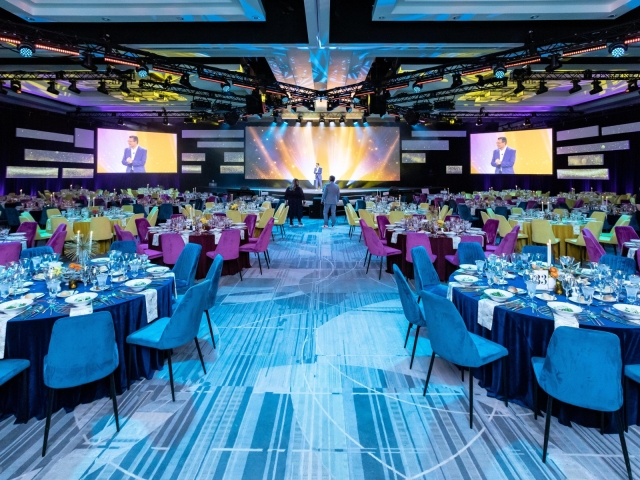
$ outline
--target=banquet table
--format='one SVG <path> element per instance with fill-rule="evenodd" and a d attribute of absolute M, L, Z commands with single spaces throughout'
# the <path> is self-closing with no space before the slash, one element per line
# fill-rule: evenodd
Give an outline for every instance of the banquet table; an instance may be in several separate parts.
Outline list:
<path fill-rule="evenodd" d="M 560 240 L 558 247 L 559 251 L 558 256 L 562 256 L 567 255 L 567 247 L 566 240 L 576 238 L 580 235 L 574 232 L 574 225 L 567 223 L 559 223 L 551 222 L 552 229 L 556 238 Z M 513 228 L 520 223 L 521 227 L 520 233 L 528 234 L 528 239 L 526 239 L 526 245 L 533 245 L 532 238 L 532 225 L 531 221 L 523 221 L 519 222 L 518 220 L 510 219 L 509 222 Z M 579 225 L 580 230 L 584 229 L 584 225 Z"/>
<path fill-rule="evenodd" d="M 457 287 L 452 289 L 452 301 L 460 313 L 469 331 L 500 344 L 508 349 L 509 400 L 533 410 L 533 390 L 536 384 L 531 364 L 531 357 L 545 357 L 548 345 L 555 327 L 554 319 L 532 311 L 530 307 L 515 311 L 499 305 L 493 311 L 492 328 L 488 329 L 478 323 L 478 306 L 481 298 L 477 293 L 460 291 Z M 621 342 L 622 360 L 624 365 L 640 363 L 640 326 L 614 322 L 598 315 L 601 326 L 590 321 L 579 324 L 579 328 L 585 328 L 609 332 L 618 336 Z M 553 405 L 553 413 L 564 426 L 573 422 L 589 427 L 600 427 L 600 413 L 590 410 L 561 403 L 557 401 Z M 494 362 L 482 368 L 475 369 L 474 375 L 480 382 L 480 386 L 486 389 L 489 396 L 504 399 L 502 362 Z M 630 425 L 640 425 L 640 389 L 638 385 L 631 382 L 626 402 L 627 416 Z M 616 431 L 612 415 L 605 415 L 605 427 L 608 432 Z M 543 412 L 547 396 L 541 388 L 538 392 L 538 406 Z M 521 276 L 513 280 L 508 280 L 508 284 L 520 288 L 527 289 Z M 590 309 L 597 315 L 611 304 L 602 304 L 606 306 L 594 305 Z M 538 308 L 547 304 L 540 300 L 534 299 Z M 566 301 L 566 297 L 557 295 L 557 301 Z M 531 304 L 527 295 L 518 297 Z M 455 272 L 449 280 L 454 281 Z"/>
<path fill-rule="evenodd" d="M 28 418 L 44 419 L 47 393 L 43 378 L 44 357 L 47 353 L 54 323 L 58 319 L 69 315 L 69 311 L 62 299 L 49 300 L 45 281 L 35 281 L 34 286 L 30 287 L 30 293 L 44 292 L 45 296 L 35 302 L 46 307 L 43 312 L 30 318 L 16 317 L 6 322 L 6 333 L 4 349 L 4 358 L 27 359 L 31 363 L 28 373 L 29 409 Z M 163 361 L 162 352 L 154 349 L 138 347 L 134 349 L 132 364 L 124 363 L 129 361 L 126 337 L 132 333 L 148 324 L 145 295 L 120 293 L 120 284 L 98 296 L 103 301 L 94 301 L 93 306 L 94 312 L 107 311 L 112 315 L 119 358 L 119 365 L 115 372 L 116 394 L 122 394 L 133 381 L 142 377 L 151 379 L 155 370 L 162 369 Z M 68 411 L 79 405 L 109 396 L 109 382 L 107 378 L 86 385 L 57 391 L 53 411 L 64 408 Z M 12 380 L 0 388 L 0 414 L 4 416 L 13 414 L 21 416 L 22 400 L 22 389 L 19 381 Z M 174 278 L 162 278 L 156 286 L 149 286 L 157 290 L 157 308 L 158 318 L 171 316 L 172 310 L 172 298 L 174 290 Z M 84 285 L 79 284 L 78 294 L 88 290 Z M 56 306 L 51 309 L 52 302 Z"/>
<path fill-rule="evenodd" d="M 86 238 L 90 235 L 91 229 L 91 223 L 89 219 L 85 220 L 77 220 L 72 218 L 67 220 L 68 224 L 68 229 L 75 234 L 79 232 Z M 111 225 L 112 234 L 115 232 L 114 227 L 116 224 L 123 228 L 126 226 L 126 217 L 121 218 L 109 218 Z M 107 253 L 111 244 L 111 240 L 102 240 L 97 242 L 99 248 L 98 253 Z M 49 233 L 53 233 L 50 220 L 48 220 L 46 226 L 46 231 Z M 54 218 L 53 216 L 48 218 Z"/>

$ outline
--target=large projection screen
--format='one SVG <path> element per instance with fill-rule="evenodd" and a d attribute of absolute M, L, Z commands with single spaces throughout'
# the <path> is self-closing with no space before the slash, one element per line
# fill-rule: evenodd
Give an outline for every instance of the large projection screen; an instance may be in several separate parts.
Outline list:
<path fill-rule="evenodd" d="M 169 133 L 156 133 L 152 132 L 106 129 L 98 129 L 97 158 L 97 173 L 177 173 L 177 135 Z M 132 168 L 128 168 L 127 160 L 131 158 L 132 147 L 136 157 L 131 160 Z"/>
<path fill-rule="evenodd" d="M 338 180 L 350 183 L 358 181 L 400 181 L 400 148 L 399 129 L 395 127 L 356 127 L 324 126 L 314 127 L 307 123 L 307 126 L 296 126 L 246 127 L 245 178 L 257 180 L 290 180 L 296 178 L 313 182 L 315 164 L 319 163 L 323 170 L 322 176 L 325 181 L 333 174 Z"/>
<path fill-rule="evenodd" d="M 471 174 L 515 174 L 538 175 L 553 175 L 553 158 L 552 129 L 535 129 L 531 130 L 475 134 L 470 134 Z M 498 168 L 491 162 L 495 159 L 499 160 L 498 156 L 500 149 L 506 150 L 502 157 L 502 167 Z M 506 138 L 506 145 L 500 140 Z"/>

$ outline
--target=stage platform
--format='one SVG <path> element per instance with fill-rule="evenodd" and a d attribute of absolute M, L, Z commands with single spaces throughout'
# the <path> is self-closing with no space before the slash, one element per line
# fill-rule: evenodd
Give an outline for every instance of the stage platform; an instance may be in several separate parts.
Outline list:
<path fill-rule="evenodd" d="M 247 186 L 253 195 L 267 195 L 279 198 L 283 197 L 286 188 L 278 187 L 271 188 L 267 187 L 253 187 L 245 185 L 242 187 L 223 187 L 219 186 L 215 187 L 202 186 L 197 188 L 198 191 L 205 191 L 213 193 L 228 193 L 236 196 L 245 194 Z M 346 197 L 352 200 L 360 199 L 366 196 L 381 194 L 389 191 L 392 187 L 362 188 L 341 188 L 341 197 Z M 426 187 L 395 187 L 400 193 L 400 195 L 407 195 L 420 194 L 424 189 L 428 189 L 432 193 L 440 192 L 443 188 L 438 186 L 430 186 Z M 322 195 L 322 190 L 315 190 L 312 188 L 302 188 L 305 195 L 305 199 L 310 200 L 314 197 Z"/>

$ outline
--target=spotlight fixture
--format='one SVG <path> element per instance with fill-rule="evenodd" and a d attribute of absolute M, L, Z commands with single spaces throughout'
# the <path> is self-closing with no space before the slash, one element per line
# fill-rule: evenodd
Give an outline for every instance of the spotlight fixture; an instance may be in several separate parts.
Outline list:
<path fill-rule="evenodd" d="M 290 99 L 288 95 L 284 95 L 281 99 L 281 103 L 284 105 L 288 105 Z"/>
<path fill-rule="evenodd" d="M 500 79 L 504 78 L 506 75 L 507 70 L 506 69 L 503 64 L 497 64 L 494 68 L 493 70 L 495 78 Z"/>
<path fill-rule="evenodd" d="M 19 54 L 23 57 L 28 58 L 32 58 L 35 53 L 35 49 L 34 45 L 28 42 L 24 42 L 20 44 L 17 46 Z"/>
<path fill-rule="evenodd" d="M 339 121 L 340 125 L 344 125 L 346 119 L 344 115 L 341 115 Z"/>
<path fill-rule="evenodd" d="M 182 86 L 189 88 L 193 88 L 192 87 L 189 80 L 189 74 L 185 73 L 184 75 L 183 73 L 180 79 L 179 82 Z"/>
<path fill-rule="evenodd" d="M 85 53 L 85 54 L 81 63 L 81 66 L 85 68 L 94 72 L 97 71 L 97 67 L 94 63 L 94 57 L 93 55 L 89 53 Z"/>
<path fill-rule="evenodd" d="M 124 121 L 122 117 L 119 117 L 117 123 L 120 126 L 124 126 Z"/>
<path fill-rule="evenodd" d="M 46 91 L 54 95 L 59 95 L 60 91 L 56 89 L 56 84 L 54 80 L 52 80 L 48 82 L 49 86 Z"/>
<path fill-rule="evenodd" d="M 167 116 L 166 115 L 163 119 L 163 125 L 169 125 L 169 120 Z"/>
<path fill-rule="evenodd" d="M 531 119 L 528 117 L 527 117 L 524 119 L 523 126 L 528 127 L 532 126 L 531 125 Z"/>
<path fill-rule="evenodd" d="M 302 114 L 298 114 L 298 116 L 296 122 L 301 124 L 302 122 L 303 116 Z"/>
<path fill-rule="evenodd" d="M 232 82 L 228 80 L 223 83 L 222 86 L 222 91 L 226 93 L 229 92 L 232 86 Z"/>
<path fill-rule="evenodd" d="M 197 121 L 197 119 L 192 117 L 187 117 L 189 118 L 184 118 L 183 123 L 188 124 L 195 124 Z"/>
<path fill-rule="evenodd" d="M 463 85 L 462 79 L 461 78 L 461 74 L 453 74 L 452 77 L 452 81 L 451 88 L 457 88 Z"/>
<path fill-rule="evenodd" d="M 477 80 L 478 79 L 477 83 L 478 87 L 482 87 L 485 85 L 485 81 L 483 76 L 481 75 L 476 75 Z"/>
<path fill-rule="evenodd" d="M 330 112 L 334 110 L 339 106 L 339 101 L 337 100 L 328 100 L 327 103 L 327 111 Z"/>
<path fill-rule="evenodd" d="M 418 82 L 414 82 L 413 86 L 412 88 L 415 93 L 419 93 L 422 89 L 422 85 L 417 83 Z"/>
<path fill-rule="evenodd" d="M 524 92 L 525 88 L 522 81 L 521 79 L 517 80 L 517 87 L 514 89 L 513 94 L 517 94 L 516 95 L 521 93 Z"/>
<path fill-rule="evenodd" d="M 357 105 L 358 104 L 360 103 L 360 99 L 357 97 L 353 97 L 352 100 L 353 104 Z"/>
<path fill-rule="evenodd" d="M 562 64 L 559 59 L 560 58 L 558 54 L 553 54 L 549 56 L 550 63 L 545 68 L 546 73 L 550 73 L 562 67 Z"/>
<path fill-rule="evenodd" d="M 572 80 L 573 87 L 569 90 L 569 94 L 572 94 L 577 92 L 581 90 L 582 88 L 580 85 L 580 80 L 576 79 Z"/>
<path fill-rule="evenodd" d="M 0 83 L 0 94 L 5 95 L 9 92 L 5 89 L 5 88 L 3 83 L 1 81 Z"/>
<path fill-rule="evenodd" d="M 136 71 L 139 78 L 147 78 L 149 74 L 149 68 L 143 65 L 136 68 Z"/>
<path fill-rule="evenodd" d="M 77 80 L 70 80 L 70 85 L 68 89 L 70 91 L 76 94 L 80 94 L 81 92 L 77 87 Z"/>
<path fill-rule="evenodd" d="M 21 86 L 21 82 L 17 80 L 11 80 L 10 85 L 11 90 L 18 94 L 22 93 Z"/>
<path fill-rule="evenodd" d="M 106 81 L 102 80 L 104 81 L 100 81 L 99 86 L 97 89 L 97 91 L 106 95 L 109 95 L 109 92 L 106 83 Z"/>
<path fill-rule="evenodd" d="M 481 126 L 483 123 L 483 121 L 481 117 L 478 117 L 476 121 L 476 126 Z"/>
<path fill-rule="evenodd" d="M 321 124 L 324 124 L 325 122 L 325 115 L 323 114 L 320 115 L 320 120 L 319 120 Z"/>
<path fill-rule="evenodd" d="M 120 91 L 128 95 L 131 94 L 131 90 L 128 87 L 127 81 L 125 80 L 123 80 L 120 86 Z"/>
<path fill-rule="evenodd" d="M 592 88 L 589 93 L 591 94 L 589 95 L 594 95 L 602 92 L 603 90 L 602 86 L 600 81 L 596 79 L 592 83 Z"/>
<path fill-rule="evenodd" d="M 628 80 L 628 85 L 626 91 L 627 92 L 633 92 L 638 90 L 638 86 L 637 79 L 630 79 L 632 80 Z"/>
<path fill-rule="evenodd" d="M 353 110 L 353 106 L 351 105 L 347 105 L 345 108 L 345 109 L 347 113 L 351 113 Z"/>
<path fill-rule="evenodd" d="M 546 82 L 542 80 L 540 80 L 539 87 L 537 91 L 536 90 L 536 95 L 540 95 L 548 92 L 548 87 L 546 86 Z"/>
<path fill-rule="evenodd" d="M 611 56 L 615 58 L 619 58 L 623 56 L 624 56 L 627 51 L 628 48 L 626 44 L 622 42 L 615 42 L 610 44 L 608 49 Z"/>
<path fill-rule="evenodd" d="M 308 110 L 313 112 L 314 110 L 315 112 L 315 102 L 312 100 L 304 100 L 302 103 L 303 106 Z"/>

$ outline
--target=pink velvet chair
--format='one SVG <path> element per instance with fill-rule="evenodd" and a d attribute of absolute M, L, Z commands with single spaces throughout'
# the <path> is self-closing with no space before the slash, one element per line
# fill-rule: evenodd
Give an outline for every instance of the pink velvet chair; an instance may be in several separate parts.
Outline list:
<path fill-rule="evenodd" d="M 483 241 L 483 237 L 475 235 L 467 235 L 460 238 L 460 243 L 473 242 L 478 242 L 482 247 Z M 459 266 L 460 265 L 459 261 L 458 252 L 457 249 L 455 255 L 445 255 L 445 259 L 455 266 Z"/>
<path fill-rule="evenodd" d="M 45 245 L 52 248 L 55 253 L 62 255 L 64 247 L 66 236 L 66 231 L 60 231 L 56 230 L 52 236 L 49 239 Z"/>
<path fill-rule="evenodd" d="M 66 223 L 60 223 L 57 227 L 53 234 L 55 234 L 59 232 L 65 232 L 65 236 L 66 235 L 67 225 Z"/>
<path fill-rule="evenodd" d="M 138 236 L 140 243 L 145 244 L 147 243 L 148 232 L 150 228 L 150 224 L 146 218 L 136 218 L 135 220 L 136 228 L 138 232 Z"/>
<path fill-rule="evenodd" d="M 499 226 L 499 221 L 495 219 L 490 219 L 483 225 L 482 229 L 486 235 L 486 240 L 487 244 L 486 249 L 488 251 L 493 251 L 498 248 L 495 244 L 497 233 Z"/>
<path fill-rule="evenodd" d="M 0 244 L 0 265 L 7 266 L 11 262 L 18 262 L 20 259 L 20 255 L 22 248 L 21 242 L 8 242 Z"/>
<path fill-rule="evenodd" d="M 262 274 L 262 270 L 260 257 L 260 253 L 263 253 L 268 268 L 270 268 L 270 264 L 268 250 L 268 245 L 271 237 L 274 221 L 275 221 L 273 217 L 268 220 L 268 222 L 255 243 L 251 242 L 240 246 L 240 252 L 256 253 L 258 257 L 261 276 Z"/>
<path fill-rule="evenodd" d="M 584 204 L 584 200 L 582 199 L 578 199 L 575 203 L 573 207 L 574 209 L 578 208 L 581 208 Z"/>
<path fill-rule="evenodd" d="M 387 227 L 390 223 L 389 219 L 385 216 L 379 214 L 376 218 L 378 227 L 378 233 L 379 237 L 383 244 L 387 244 L 385 235 L 386 229 Z"/>
<path fill-rule="evenodd" d="M 119 241 L 123 240 L 122 236 L 122 232 L 125 231 L 117 224 L 115 224 L 114 227 L 114 231 L 116 236 L 116 240 Z"/>
<path fill-rule="evenodd" d="M 412 249 L 418 246 L 423 246 L 427 252 L 431 262 L 433 263 L 437 258 L 437 256 L 433 254 L 431 246 L 429 237 L 424 234 L 410 232 L 406 234 L 406 253 L 405 260 L 410 263 L 413 263 L 413 259 L 411 253 Z"/>
<path fill-rule="evenodd" d="M 587 254 L 589 261 L 594 262 L 599 262 L 601 257 L 606 253 L 604 249 L 601 245 L 598 240 L 589 229 L 584 228 L 582 232 L 585 243 Z"/>
<path fill-rule="evenodd" d="M 257 215 L 253 214 L 248 214 L 245 219 L 245 223 L 247 227 L 248 235 L 250 239 L 253 238 L 255 227 L 257 220 Z"/>
<path fill-rule="evenodd" d="M 38 226 L 37 222 L 24 222 L 17 229 L 16 233 L 25 233 L 27 246 L 28 248 L 32 248 L 34 245 L 35 238 Z"/>
<path fill-rule="evenodd" d="M 383 257 L 387 257 L 395 255 L 401 255 L 401 250 L 390 247 L 383 244 L 373 228 L 367 226 L 365 222 L 361 220 L 361 226 L 363 234 L 365 238 L 365 242 L 368 246 L 369 256 L 366 273 L 368 274 L 371 258 L 373 255 L 380 257 L 379 279 L 381 279 L 381 273 L 382 269 Z"/>
<path fill-rule="evenodd" d="M 162 234 L 161 243 L 163 260 L 166 265 L 175 265 L 177 260 L 185 246 L 184 240 L 180 234 L 173 233 Z"/>
<path fill-rule="evenodd" d="M 624 243 L 628 242 L 633 239 L 637 239 L 639 238 L 633 227 L 627 226 L 618 226 L 614 228 L 618 244 L 618 248 L 621 253 Z"/>
<path fill-rule="evenodd" d="M 242 280 L 242 265 L 240 261 L 240 243 L 241 241 L 240 230 L 236 229 L 229 229 L 223 231 L 217 246 L 215 250 L 206 252 L 206 256 L 213 259 L 218 255 L 222 257 L 224 261 L 236 260 L 240 275 L 241 282 Z"/>
<path fill-rule="evenodd" d="M 493 254 L 500 256 L 504 254 L 510 255 L 513 254 L 516 246 L 520 226 L 516 225 L 503 239 L 497 247 L 495 251 L 489 251 L 485 252 L 485 257 L 489 258 L 488 257 Z"/>

